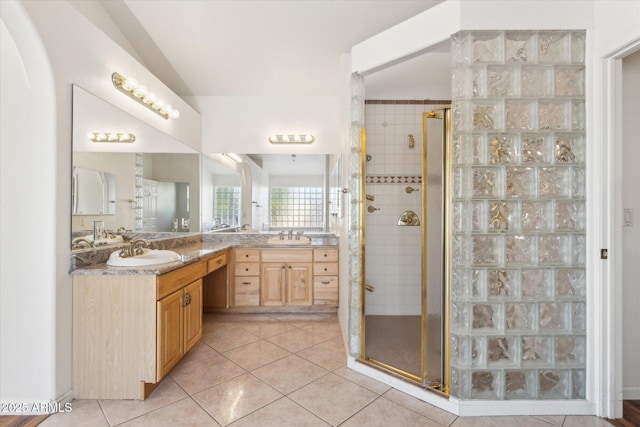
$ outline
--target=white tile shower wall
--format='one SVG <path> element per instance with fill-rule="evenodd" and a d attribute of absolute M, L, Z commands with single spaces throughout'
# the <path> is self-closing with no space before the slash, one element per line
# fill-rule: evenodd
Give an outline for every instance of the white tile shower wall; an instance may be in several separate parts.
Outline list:
<path fill-rule="evenodd" d="M 421 315 L 421 226 L 397 226 L 398 218 L 403 211 L 412 210 L 421 216 L 421 191 L 408 193 L 404 190 L 408 186 L 420 188 L 421 184 L 401 182 L 397 183 L 367 183 L 367 194 L 374 196 L 375 200 L 366 202 L 368 206 L 373 206 L 379 210 L 366 214 L 366 244 L 365 275 L 367 284 L 374 286 L 376 291 L 365 293 L 365 313 L 375 315 Z M 438 105 L 411 104 L 365 104 L 365 121 L 367 132 L 367 153 L 372 159 L 366 163 L 366 177 L 415 177 L 421 175 L 421 152 L 422 114 L 431 110 Z M 413 135 L 414 147 L 409 148 L 409 135 Z"/>

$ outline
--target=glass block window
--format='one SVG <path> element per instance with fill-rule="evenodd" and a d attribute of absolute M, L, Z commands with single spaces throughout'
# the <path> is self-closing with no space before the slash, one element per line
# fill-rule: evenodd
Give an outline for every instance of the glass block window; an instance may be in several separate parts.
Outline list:
<path fill-rule="evenodd" d="M 270 190 L 270 201 L 271 229 L 286 228 L 300 228 L 312 230 L 323 230 L 323 191 L 322 187 L 301 186 L 272 186 Z"/>
<path fill-rule="evenodd" d="M 214 189 L 214 218 L 220 218 L 221 224 L 227 224 L 231 226 L 235 226 L 240 224 L 240 186 L 216 186 Z"/>

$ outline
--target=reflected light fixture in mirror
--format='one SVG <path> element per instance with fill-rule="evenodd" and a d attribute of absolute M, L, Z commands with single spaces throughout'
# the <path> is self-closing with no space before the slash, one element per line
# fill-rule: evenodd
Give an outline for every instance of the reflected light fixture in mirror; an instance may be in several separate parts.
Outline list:
<path fill-rule="evenodd" d="M 232 153 L 222 153 L 222 156 L 236 163 L 242 163 L 242 158 L 237 155 L 238 154 Z"/>
<path fill-rule="evenodd" d="M 315 142 L 315 137 L 310 134 L 277 134 L 269 137 L 269 142 L 272 144 L 309 144 Z"/>
<path fill-rule="evenodd" d="M 120 133 L 98 132 L 94 132 L 88 134 L 89 139 L 94 142 L 102 142 L 125 143 L 132 143 L 137 139 L 133 133 Z"/>
<path fill-rule="evenodd" d="M 112 83 L 116 89 L 150 109 L 165 119 L 173 118 L 177 119 L 180 115 L 179 111 L 173 108 L 171 105 L 160 99 L 154 93 L 149 91 L 145 86 L 139 85 L 135 78 L 126 78 L 115 71 L 112 75 Z"/>

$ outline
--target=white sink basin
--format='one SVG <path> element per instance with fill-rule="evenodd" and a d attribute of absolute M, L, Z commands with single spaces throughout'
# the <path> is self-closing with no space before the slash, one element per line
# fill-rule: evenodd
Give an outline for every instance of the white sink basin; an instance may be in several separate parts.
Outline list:
<path fill-rule="evenodd" d="M 139 267 L 169 263 L 175 262 L 180 260 L 180 255 L 178 253 L 168 250 L 162 250 L 144 249 L 142 254 L 140 255 L 125 257 L 121 257 L 118 251 L 112 252 L 106 264 L 110 266 L 127 267 Z"/>
<path fill-rule="evenodd" d="M 267 242 L 268 244 L 279 245 L 307 245 L 311 243 L 311 239 L 306 236 L 301 236 L 297 241 L 294 235 L 290 241 L 286 236 L 281 241 L 280 236 L 276 235 L 268 239 Z"/>

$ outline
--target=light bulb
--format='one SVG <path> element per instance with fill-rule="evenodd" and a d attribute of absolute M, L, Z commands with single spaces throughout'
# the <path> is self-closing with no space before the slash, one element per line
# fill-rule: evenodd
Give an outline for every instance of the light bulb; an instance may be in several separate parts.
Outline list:
<path fill-rule="evenodd" d="M 125 89 L 130 91 L 136 89 L 138 85 L 138 83 L 136 79 L 134 78 L 129 78 L 125 79 L 122 85 Z"/>
<path fill-rule="evenodd" d="M 170 116 L 171 118 L 176 119 L 180 117 L 180 112 L 176 109 L 175 109 L 171 112 Z"/>

